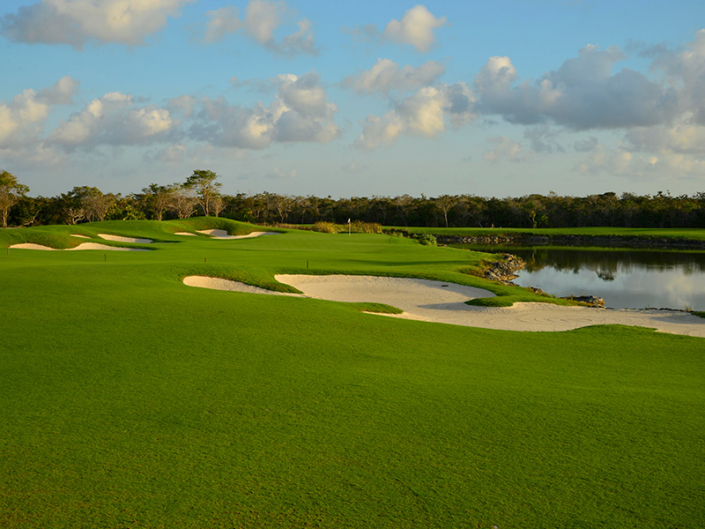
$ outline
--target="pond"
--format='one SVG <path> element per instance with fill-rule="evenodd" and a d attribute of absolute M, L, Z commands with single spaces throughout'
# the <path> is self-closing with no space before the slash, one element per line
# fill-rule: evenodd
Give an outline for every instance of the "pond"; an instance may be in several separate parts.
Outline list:
<path fill-rule="evenodd" d="M 527 265 L 514 282 L 519 285 L 537 287 L 555 296 L 590 295 L 604 298 L 606 306 L 610 308 L 667 308 L 705 311 L 705 252 L 666 251 L 662 250 L 600 249 L 556 247 L 544 246 L 538 247 L 504 246 L 453 245 L 457 247 L 495 253 L 511 253 L 524 259 Z"/>

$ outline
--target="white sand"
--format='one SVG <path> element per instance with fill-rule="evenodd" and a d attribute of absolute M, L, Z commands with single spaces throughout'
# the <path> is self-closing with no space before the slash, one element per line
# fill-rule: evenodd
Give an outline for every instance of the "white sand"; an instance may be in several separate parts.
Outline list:
<path fill-rule="evenodd" d="M 150 251 L 143 249 L 129 248 L 115 247 L 104 245 L 97 243 L 83 243 L 73 248 L 63 249 L 63 251 L 90 250 L 122 251 Z M 25 249 L 49 251 L 59 250 L 47 246 L 31 243 L 22 243 L 8 247 L 14 249 Z"/>
<path fill-rule="evenodd" d="M 275 280 L 296 287 L 306 297 L 345 302 L 374 302 L 387 304 L 403 310 L 404 314 L 384 316 L 502 330 L 544 332 L 565 331 L 587 326 L 616 324 L 652 328 L 662 332 L 700 337 L 705 337 L 705 320 L 684 312 L 656 310 L 615 310 L 584 307 L 568 307 L 542 303 L 516 303 L 513 307 L 494 308 L 469 306 L 463 302 L 480 297 L 494 297 L 493 293 L 486 290 L 449 283 L 421 279 L 333 275 L 322 276 L 308 275 L 276 275 Z M 229 280 L 200 276 L 190 276 L 183 279 L 186 285 L 213 289 L 252 293 L 298 296 L 302 295 L 275 292 Z"/>
<path fill-rule="evenodd" d="M 304 297 L 300 294 L 296 294 L 277 292 L 246 284 L 241 282 L 218 278 L 203 276 L 188 276 L 183 279 L 184 284 L 188 286 L 220 290 L 249 293 L 275 295 L 283 295 L 287 296 Z"/>
<path fill-rule="evenodd" d="M 258 237 L 262 236 L 275 235 L 280 235 L 280 232 L 253 232 L 249 234 L 245 235 L 235 236 L 228 235 L 228 232 L 226 230 L 214 229 L 208 230 L 198 230 L 198 233 L 202 233 L 210 236 L 216 239 L 242 239 Z"/>
<path fill-rule="evenodd" d="M 196 236 L 196 234 L 187 232 L 176 232 L 175 235 L 186 236 Z"/>
<path fill-rule="evenodd" d="M 684 312 L 649 310 L 614 310 L 583 307 L 566 307 L 543 303 L 516 303 L 513 307 L 501 308 L 474 307 L 466 305 L 464 301 L 480 297 L 493 297 L 492 293 L 484 290 L 448 283 L 418 279 L 331 275 L 327 276 L 295 275 L 276 275 L 277 281 L 291 285 L 310 297 L 343 302 L 376 302 L 388 304 L 403 310 L 404 314 L 396 316 L 403 318 L 485 328 L 521 331 L 563 331 L 591 325 L 614 324 L 647 327 L 670 333 L 705 337 L 705 320 Z"/>
<path fill-rule="evenodd" d="M 79 234 L 71 234 L 72 237 L 82 238 L 86 239 L 90 239 L 91 237 Z"/>
<path fill-rule="evenodd" d="M 47 246 L 31 243 L 21 243 L 19 244 L 12 245 L 8 248 L 15 249 L 28 249 L 35 250 L 52 251 L 57 250 Z"/>
<path fill-rule="evenodd" d="M 114 241 L 118 242 L 139 243 L 144 243 L 144 244 L 154 242 L 150 239 L 121 236 L 108 234 L 98 234 L 98 236 L 106 240 Z"/>

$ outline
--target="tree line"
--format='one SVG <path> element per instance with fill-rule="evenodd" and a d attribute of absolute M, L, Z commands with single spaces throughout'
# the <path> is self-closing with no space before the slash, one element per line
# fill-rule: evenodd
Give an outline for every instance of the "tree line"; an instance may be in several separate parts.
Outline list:
<path fill-rule="evenodd" d="M 254 194 L 239 193 L 232 195 L 221 193 L 220 175 L 208 170 L 196 170 L 184 182 L 167 185 L 150 184 L 139 192 L 127 195 L 103 193 L 96 187 L 82 186 L 53 197 L 30 197 L 28 187 L 7 171 L 0 172 L 0 215 L 3 227 L 78 223 L 105 220 L 151 219 L 156 220 L 187 218 L 197 214 L 227 218 L 259 224 L 312 224 L 318 222 L 346 223 L 348 219 L 391 226 L 414 227 L 505 227 L 531 228 L 554 227 L 585 227 L 698 228 L 705 227 L 705 192 L 688 195 L 672 196 L 669 192 L 642 196 L 630 193 L 617 194 L 611 192 L 580 197 L 558 195 L 552 192 L 547 195 L 532 194 L 519 197 L 485 198 L 471 194 L 412 197 L 408 195 L 340 198 L 286 195 L 266 192 Z"/>

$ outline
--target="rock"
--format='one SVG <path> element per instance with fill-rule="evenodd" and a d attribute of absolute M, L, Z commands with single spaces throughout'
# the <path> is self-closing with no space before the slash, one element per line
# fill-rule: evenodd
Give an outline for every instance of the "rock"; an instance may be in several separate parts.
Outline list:
<path fill-rule="evenodd" d="M 600 307 L 604 308 L 605 304 L 604 299 L 599 297 L 587 295 L 581 296 L 576 296 L 570 295 L 572 296 L 565 296 L 558 299 L 563 299 L 576 301 L 588 304 L 594 307 Z"/>
<path fill-rule="evenodd" d="M 519 257 L 507 253 L 503 255 L 502 260 L 491 263 L 488 268 L 484 270 L 484 277 L 487 279 L 493 280 L 505 285 L 515 285 L 511 282 L 519 276 L 515 274 L 515 272 L 524 268 L 526 263 Z"/>

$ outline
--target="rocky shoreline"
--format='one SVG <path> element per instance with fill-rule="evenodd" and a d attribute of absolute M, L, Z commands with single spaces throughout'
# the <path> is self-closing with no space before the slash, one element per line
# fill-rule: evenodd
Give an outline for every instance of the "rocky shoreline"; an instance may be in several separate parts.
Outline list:
<path fill-rule="evenodd" d="M 490 280 L 498 282 L 504 285 L 518 286 L 512 281 L 518 277 L 516 272 L 523 269 L 526 265 L 525 261 L 519 257 L 508 253 L 504 253 L 501 260 L 490 263 L 488 267 L 483 270 L 483 277 Z M 577 301 L 593 307 L 601 308 L 605 308 L 605 302 L 603 298 L 589 295 L 577 296 L 572 295 L 559 298 L 568 300 Z M 539 288 L 529 287 L 531 291 L 537 294 L 548 296 L 548 294 Z"/>

